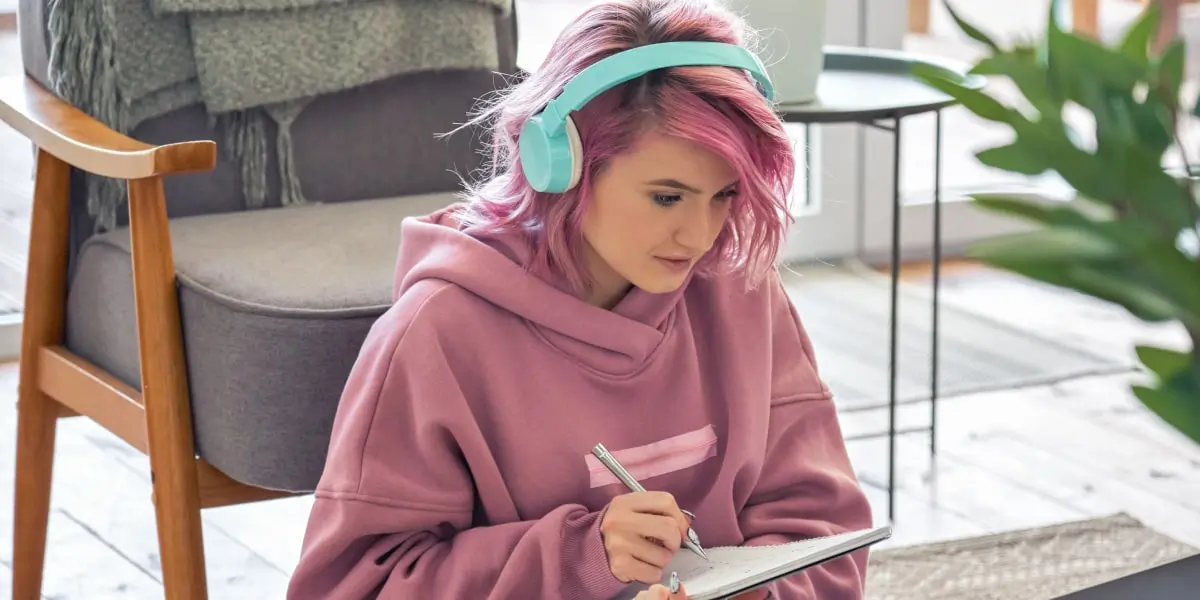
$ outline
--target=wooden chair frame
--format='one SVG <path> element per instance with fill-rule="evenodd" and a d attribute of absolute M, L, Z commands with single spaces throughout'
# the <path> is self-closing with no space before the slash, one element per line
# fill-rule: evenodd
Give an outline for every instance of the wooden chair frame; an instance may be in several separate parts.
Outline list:
<path fill-rule="evenodd" d="M 13 548 L 13 600 L 40 600 L 43 577 L 57 419 L 85 415 L 149 457 L 165 596 L 170 600 L 201 600 L 208 597 L 200 509 L 251 502 L 291 495 L 238 483 L 195 455 L 186 364 L 182 340 L 174 264 L 162 177 L 174 174 L 211 171 L 216 165 L 216 144 L 212 141 L 196 141 L 160 146 L 147 145 L 117 133 L 62 100 L 26 75 L 0 79 L 0 119 L 32 142 L 37 150 L 19 376 Z M 142 392 L 138 391 L 63 347 L 68 265 L 69 178 L 71 168 L 128 181 L 129 215 Z"/>

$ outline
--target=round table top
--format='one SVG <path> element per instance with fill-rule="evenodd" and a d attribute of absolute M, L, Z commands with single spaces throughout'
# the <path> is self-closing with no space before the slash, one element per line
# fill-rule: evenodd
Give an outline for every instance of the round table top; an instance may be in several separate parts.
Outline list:
<path fill-rule="evenodd" d="M 929 86 L 911 73 L 912 64 L 921 63 L 937 68 L 966 87 L 981 88 L 985 81 L 983 76 L 968 74 L 968 66 L 937 58 L 923 57 L 899 51 L 854 47 L 826 46 L 824 68 L 818 80 L 816 101 L 794 105 L 783 101 L 776 107 L 783 121 L 797 123 L 835 123 L 862 122 L 894 118 L 937 110 L 956 103 L 953 98 Z"/>

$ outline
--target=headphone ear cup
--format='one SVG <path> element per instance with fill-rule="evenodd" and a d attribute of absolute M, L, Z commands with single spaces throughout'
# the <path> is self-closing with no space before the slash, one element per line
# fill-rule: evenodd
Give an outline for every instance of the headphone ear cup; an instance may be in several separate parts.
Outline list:
<path fill-rule="evenodd" d="M 566 125 L 565 130 L 569 145 L 571 165 L 571 175 L 567 189 L 572 189 L 577 186 L 581 179 L 584 161 L 581 137 L 576 126 L 569 116 L 566 119 Z"/>
<path fill-rule="evenodd" d="M 553 135 L 548 133 L 541 114 L 533 116 L 526 122 L 518 138 L 518 149 L 521 168 L 532 187 L 539 192 L 560 193 L 571 188 L 574 169 L 571 136 L 566 131 L 574 127 L 569 118 L 563 132 Z"/>

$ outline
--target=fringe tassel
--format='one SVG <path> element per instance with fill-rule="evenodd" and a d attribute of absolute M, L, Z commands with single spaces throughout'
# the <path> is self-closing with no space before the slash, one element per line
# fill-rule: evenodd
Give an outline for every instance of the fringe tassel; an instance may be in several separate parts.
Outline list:
<path fill-rule="evenodd" d="M 277 152 L 280 172 L 281 200 L 281 206 L 297 206 L 311 203 L 304 197 L 301 183 L 295 162 L 291 128 L 295 120 L 303 110 L 308 101 L 303 99 L 266 106 L 267 113 L 278 123 Z"/>
<path fill-rule="evenodd" d="M 210 124 L 222 133 L 223 143 L 218 147 L 226 159 L 239 165 L 241 171 L 244 201 L 247 208 L 260 208 L 265 205 L 267 196 L 267 146 L 266 121 L 267 115 L 260 109 L 255 108 L 223 114 L 210 118 Z"/>
<path fill-rule="evenodd" d="M 89 115 L 116 131 L 128 135 L 132 118 L 129 106 L 119 91 L 114 52 L 115 17 L 111 3 L 104 0 L 48 0 L 48 27 L 51 44 L 49 60 L 50 83 L 55 93 L 74 106 L 90 108 Z M 294 158 L 291 126 L 309 101 L 305 99 L 211 116 L 208 123 L 222 135 L 221 152 L 226 159 L 239 165 L 242 177 L 244 201 L 248 209 L 263 208 L 267 198 L 267 147 L 266 119 L 273 119 L 278 125 L 277 146 L 282 206 L 310 204 L 304 196 Z M 84 177 L 88 212 L 95 220 L 95 233 L 112 229 L 117 225 L 118 210 L 124 206 L 127 195 L 124 181 L 89 174 Z"/>
<path fill-rule="evenodd" d="M 291 126 L 307 104 L 308 100 L 297 100 L 264 107 L 232 112 L 210 118 L 210 124 L 221 132 L 223 140 L 221 147 L 223 156 L 229 161 L 237 163 L 241 170 L 245 203 L 249 209 L 261 208 L 265 205 L 267 196 L 267 166 L 268 150 L 266 119 L 273 119 L 277 125 L 276 147 L 280 182 L 280 202 L 282 206 L 294 206 L 311 204 L 304 196 L 295 161 L 291 131 Z"/>
<path fill-rule="evenodd" d="M 117 85 L 117 68 L 114 58 L 114 36 L 115 20 L 111 5 L 101 0 L 50 0 L 47 5 L 49 38 L 51 42 L 49 61 L 50 82 L 55 93 L 74 106 L 90 108 L 89 115 L 115 130 L 128 134 L 129 116 Z M 118 212 L 127 197 L 126 187 L 123 181 L 88 174 L 85 178 L 88 212 L 94 219 L 96 232 L 115 228 Z"/>

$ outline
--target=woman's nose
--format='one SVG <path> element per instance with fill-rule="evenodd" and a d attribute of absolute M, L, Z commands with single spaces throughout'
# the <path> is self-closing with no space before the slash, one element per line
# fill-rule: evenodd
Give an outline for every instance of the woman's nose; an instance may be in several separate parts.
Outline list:
<path fill-rule="evenodd" d="M 682 221 L 679 225 L 676 234 L 676 242 L 694 252 L 699 253 L 707 251 L 711 246 L 719 231 L 713 231 L 718 219 L 716 202 L 698 202 L 691 202 L 681 217 Z"/>

